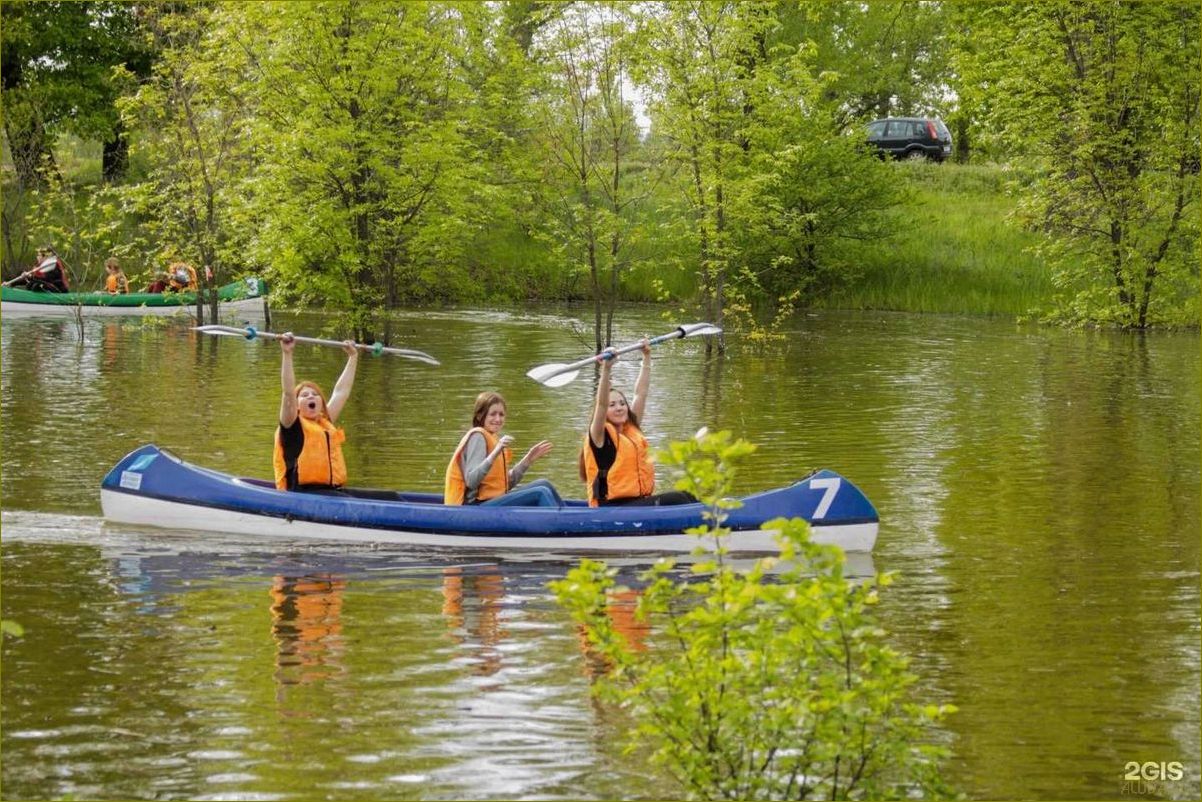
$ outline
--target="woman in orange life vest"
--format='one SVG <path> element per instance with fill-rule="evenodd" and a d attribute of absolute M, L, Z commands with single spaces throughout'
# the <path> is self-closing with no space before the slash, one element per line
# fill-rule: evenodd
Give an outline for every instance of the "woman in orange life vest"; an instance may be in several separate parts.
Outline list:
<path fill-rule="evenodd" d="M 106 272 L 106 280 L 105 291 L 109 294 L 125 294 L 129 292 L 128 280 L 115 257 L 110 257 L 105 261 L 104 265 Z"/>
<path fill-rule="evenodd" d="M 198 279 L 196 269 L 186 262 L 177 262 L 170 265 L 168 269 L 168 285 L 171 290 L 178 291 L 194 291 L 198 289 Z"/>
<path fill-rule="evenodd" d="M 586 482 L 590 506 L 610 505 L 659 506 L 693 503 L 697 500 L 689 493 L 674 490 L 654 496 L 655 478 L 649 445 L 640 428 L 650 381 L 651 351 L 649 341 L 643 339 L 643 362 L 636 382 L 634 402 L 629 404 L 624 394 L 610 387 L 610 373 L 615 356 L 602 361 L 593 416 L 580 455 L 579 465 L 581 479 Z"/>
<path fill-rule="evenodd" d="M 339 490 L 346 482 L 347 474 L 341 446 L 345 439 L 344 431 L 334 425 L 349 397 L 354 381 L 359 352 L 352 341 L 346 341 L 343 347 L 349 358 L 327 404 L 320 387 L 311 381 L 296 383 L 291 356 L 296 343 L 289 331 L 280 340 L 282 353 L 281 370 L 282 394 L 278 427 L 275 438 L 274 463 L 276 487 L 283 490 L 322 491 Z"/>
<path fill-rule="evenodd" d="M 495 392 L 484 392 L 478 395 L 474 405 L 472 427 L 462 438 L 445 470 L 444 503 L 448 505 L 479 504 L 514 506 L 560 506 L 563 502 L 554 487 L 545 479 L 536 480 L 521 488 L 514 489 L 530 465 L 550 451 L 553 445 L 547 441 L 541 441 L 531 448 L 521 460 L 511 466 L 512 456 L 508 446 L 514 438 L 500 434 L 505 422 L 507 410 L 504 398 Z"/>

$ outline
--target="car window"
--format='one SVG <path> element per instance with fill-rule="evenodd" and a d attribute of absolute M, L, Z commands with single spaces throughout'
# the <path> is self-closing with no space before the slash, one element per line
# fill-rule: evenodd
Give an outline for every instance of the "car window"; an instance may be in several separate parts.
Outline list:
<path fill-rule="evenodd" d="M 886 133 L 887 136 L 892 137 L 907 136 L 906 129 L 907 124 L 896 120 L 888 121 L 888 125 Z"/>
<path fill-rule="evenodd" d="M 924 122 L 919 121 L 912 123 L 911 134 L 912 137 L 923 138 L 927 136 L 926 126 Z"/>
<path fill-rule="evenodd" d="M 868 125 L 867 130 L 870 138 L 880 138 L 885 132 L 886 126 L 886 122 L 882 121 L 874 122 Z"/>

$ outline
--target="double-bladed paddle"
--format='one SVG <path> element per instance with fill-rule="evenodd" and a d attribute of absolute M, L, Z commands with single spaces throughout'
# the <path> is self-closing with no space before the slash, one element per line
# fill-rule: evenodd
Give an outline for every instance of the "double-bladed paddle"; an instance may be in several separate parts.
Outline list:
<path fill-rule="evenodd" d="M 259 331 L 252 326 L 242 328 L 222 325 L 203 325 L 192 329 L 207 334 L 222 336 L 239 336 L 249 340 L 259 338 L 275 340 L 282 339 L 284 335 L 271 332 Z M 415 350 L 387 347 L 377 342 L 372 344 L 354 343 L 355 347 L 376 356 L 383 354 L 390 354 L 427 363 L 433 365 L 440 365 L 439 361 L 426 353 Z M 297 342 L 342 348 L 345 342 L 293 335 L 293 340 Z"/>
<path fill-rule="evenodd" d="M 527 376 L 549 387 L 559 387 L 568 384 L 577 377 L 581 368 L 642 348 L 642 342 L 640 341 L 573 362 L 568 364 L 550 363 L 538 366 L 527 372 Z M 674 339 L 721 334 L 722 329 L 709 323 L 682 324 L 671 332 L 649 339 L 649 345 L 655 345 Z"/>

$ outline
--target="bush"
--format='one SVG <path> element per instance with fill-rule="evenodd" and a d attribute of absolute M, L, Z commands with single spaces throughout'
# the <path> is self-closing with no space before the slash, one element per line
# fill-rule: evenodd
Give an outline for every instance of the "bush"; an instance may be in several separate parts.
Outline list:
<path fill-rule="evenodd" d="M 593 689 L 602 699 L 626 709 L 632 717 L 629 749 L 649 747 L 652 762 L 665 768 L 692 799 L 835 799 L 951 796 L 937 765 L 946 750 L 934 743 L 933 726 L 954 710 L 951 705 L 920 705 L 909 698 L 916 677 L 907 670 L 908 660 L 891 647 L 870 612 L 892 577 L 886 574 L 855 584 L 843 575 L 843 551 L 811 542 L 805 521 L 780 519 L 765 525 L 779 531 L 780 556 L 760 559 L 745 571 L 729 565 L 721 548 L 682 577 L 671 560 L 662 560 L 643 576 L 648 583 L 638 603 L 635 616 L 654 632 L 648 645 L 628 643 L 607 614 L 613 595 L 630 591 L 615 587 L 615 569 L 587 559 L 551 588 L 584 630 L 593 653 L 607 669 Z M 724 511 L 738 503 L 726 498 L 737 462 L 755 447 L 721 433 L 696 441 L 674 444 L 664 459 L 685 469 L 678 487 L 696 493 L 710 506 L 709 525 L 693 532 L 703 538 L 722 538 Z"/>

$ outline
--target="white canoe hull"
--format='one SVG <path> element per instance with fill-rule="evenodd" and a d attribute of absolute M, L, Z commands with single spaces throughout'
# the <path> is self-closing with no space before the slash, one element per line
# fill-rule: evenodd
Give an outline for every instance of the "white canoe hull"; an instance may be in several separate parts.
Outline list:
<path fill-rule="evenodd" d="M 113 522 L 173 529 L 186 529 L 268 537 L 461 548 L 533 550 L 564 552 L 633 552 L 646 551 L 688 553 L 701 546 L 713 549 L 713 540 L 685 534 L 556 536 L 462 535 L 396 530 L 312 522 L 213 508 L 198 508 L 193 505 L 102 489 L 101 500 L 105 518 Z M 814 542 L 838 546 L 847 552 L 871 552 L 879 525 L 875 522 L 811 527 Z M 770 553 L 778 550 L 772 531 L 743 530 L 724 538 L 724 546 L 731 552 Z"/>

